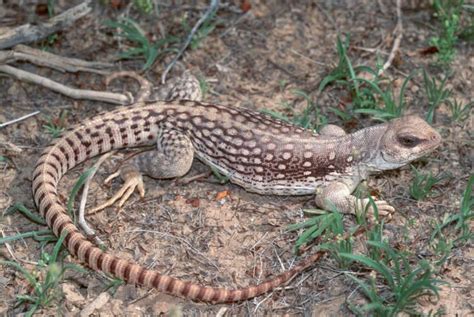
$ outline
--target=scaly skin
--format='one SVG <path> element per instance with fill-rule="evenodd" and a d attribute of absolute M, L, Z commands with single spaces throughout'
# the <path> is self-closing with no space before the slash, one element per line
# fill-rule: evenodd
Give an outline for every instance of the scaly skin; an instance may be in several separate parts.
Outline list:
<path fill-rule="evenodd" d="M 170 161 L 166 168 L 173 171 L 162 177 L 171 177 L 186 173 L 190 166 L 189 161 L 195 155 L 207 165 L 215 167 L 232 181 L 247 190 L 263 194 L 292 195 L 312 194 L 320 187 L 317 204 L 327 209 L 331 203 L 345 212 L 351 212 L 355 206 L 355 198 L 350 195 L 356 184 L 367 177 L 371 172 L 396 168 L 432 151 L 440 142 L 440 135 L 421 119 L 414 117 L 407 117 L 346 135 L 341 131 L 330 129 L 323 135 L 317 135 L 310 131 L 295 127 L 254 111 L 190 101 L 145 103 L 118 109 L 98 116 L 68 131 L 44 151 L 37 164 L 33 176 L 33 190 L 35 201 L 48 225 L 57 236 L 65 235 L 64 242 L 70 253 L 93 269 L 109 273 L 128 282 L 156 288 L 161 291 L 193 300 L 209 302 L 231 302 L 245 300 L 262 294 L 280 285 L 309 266 L 319 255 L 313 257 L 271 280 L 255 286 L 233 290 L 206 287 L 169 277 L 104 252 L 89 242 L 73 223 L 57 195 L 57 187 L 61 178 L 66 172 L 87 159 L 114 149 L 157 144 L 161 159 L 183 155 L 185 161 L 174 164 Z M 167 169 L 148 166 L 151 172 L 167 173 Z"/>

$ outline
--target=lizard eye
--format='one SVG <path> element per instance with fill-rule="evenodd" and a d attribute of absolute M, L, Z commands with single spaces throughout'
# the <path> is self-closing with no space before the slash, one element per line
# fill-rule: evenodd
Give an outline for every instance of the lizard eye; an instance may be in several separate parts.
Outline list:
<path fill-rule="evenodd" d="M 405 135 L 406 136 L 398 136 L 397 138 L 399 143 L 405 147 L 410 148 L 412 148 L 419 144 L 421 141 L 421 140 L 413 136 L 409 136 Z"/>

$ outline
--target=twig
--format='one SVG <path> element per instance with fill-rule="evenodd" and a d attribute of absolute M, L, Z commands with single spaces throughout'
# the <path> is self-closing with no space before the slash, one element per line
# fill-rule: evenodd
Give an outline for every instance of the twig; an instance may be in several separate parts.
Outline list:
<path fill-rule="evenodd" d="M 18 69 L 8 65 L 0 65 L 0 71 L 11 75 L 16 79 L 37 84 L 74 99 L 85 99 L 101 101 L 116 104 L 125 105 L 131 102 L 131 97 L 123 94 L 104 92 L 71 88 L 44 77 Z"/>
<path fill-rule="evenodd" d="M 21 117 L 4 123 L 0 124 L 0 128 L 6 127 L 7 126 L 11 124 L 13 124 L 26 119 L 30 117 L 34 116 L 40 113 L 40 111 L 36 111 L 29 114 L 25 115 Z"/>
<path fill-rule="evenodd" d="M 186 40 L 170 64 L 168 64 L 168 65 L 163 73 L 161 78 L 162 84 L 165 84 L 167 75 L 171 68 L 175 65 L 177 61 L 182 55 L 190 43 L 194 35 L 203 22 L 216 10 L 219 4 L 219 0 L 211 0 L 211 2 L 208 9 L 205 13 L 198 21 L 194 26 L 190 33 L 189 34 Z"/>
<path fill-rule="evenodd" d="M 44 38 L 69 26 L 79 19 L 88 14 L 92 11 L 92 0 L 87 0 L 82 3 L 74 7 L 73 7 L 43 23 L 30 24 L 26 24 L 10 30 L 0 35 L 0 49 L 4 49 L 23 43 L 30 43 Z"/>
<path fill-rule="evenodd" d="M 39 263 L 31 261 L 22 259 L 15 256 L 14 251 L 10 244 L 7 242 L 4 243 L 4 244 L 11 257 L 12 257 L 14 261 L 19 262 L 20 262 L 32 265 L 36 265 Z M 6 236 L 3 230 L 4 229 L 0 229 L 2 236 L 3 237 L 5 238 Z"/>
<path fill-rule="evenodd" d="M 377 74 L 378 76 L 382 75 L 384 71 L 388 69 L 391 65 L 400 46 L 401 40 L 403 36 L 402 14 L 401 11 L 401 0 L 397 0 L 396 3 L 397 20 L 397 24 L 395 28 L 393 34 L 398 33 L 394 41 L 394 43 L 391 51 L 387 60 L 383 66 L 378 72 Z"/>
<path fill-rule="evenodd" d="M 73 73 L 81 71 L 105 75 L 110 73 L 109 69 L 113 69 L 114 65 L 110 63 L 84 61 L 84 60 L 59 56 L 51 53 L 33 48 L 23 45 L 17 45 L 12 50 L 4 51 L 0 51 L 0 64 L 7 64 L 18 61 L 26 61 L 38 65 L 54 69 L 61 72 L 73 72 Z"/>
<path fill-rule="evenodd" d="M 95 231 L 91 228 L 89 226 L 86 221 L 84 216 L 86 203 L 87 203 L 87 197 L 90 184 L 91 180 L 95 175 L 100 166 L 105 160 L 117 151 L 112 151 L 107 153 L 100 157 L 98 161 L 93 165 L 93 169 L 91 173 L 88 177 L 84 185 L 78 213 L 78 223 L 79 227 L 85 231 L 86 235 L 90 236 L 94 236 L 95 240 L 98 245 L 104 245 L 100 238 L 95 235 Z"/>
<path fill-rule="evenodd" d="M 106 77 L 106 86 L 109 86 L 110 82 L 120 77 L 130 77 L 136 80 L 140 84 L 140 88 L 133 102 L 134 103 L 142 102 L 148 100 L 152 92 L 153 84 L 145 78 L 141 76 L 135 72 L 131 71 L 119 71 L 121 72 L 116 72 Z"/>

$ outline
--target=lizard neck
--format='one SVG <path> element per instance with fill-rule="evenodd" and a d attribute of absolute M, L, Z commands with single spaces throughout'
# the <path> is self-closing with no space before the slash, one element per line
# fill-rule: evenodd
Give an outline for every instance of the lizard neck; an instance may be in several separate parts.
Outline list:
<path fill-rule="evenodd" d="M 365 179 L 369 174 L 383 170 L 385 168 L 381 168 L 381 155 L 380 148 L 383 137 L 388 128 L 388 124 L 381 124 L 374 126 L 365 128 L 345 136 L 337 141 L 337 154 L 341 157 L 339 164 L 343 164 L 342 160 L 345 159 L 347 167 L 357 168 L 358 172 L 357 173 Z"/>

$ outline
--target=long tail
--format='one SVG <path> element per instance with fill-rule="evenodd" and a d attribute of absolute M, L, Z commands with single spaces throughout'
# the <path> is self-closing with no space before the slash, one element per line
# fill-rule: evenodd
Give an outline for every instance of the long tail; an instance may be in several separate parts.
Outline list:
<path fill-rule="evenodd" d="M 152 142 L 156 139 L 158 120 L 163 120 L 162 115 L 154 110 L 153 106 L 146 106 L 138 111 L 131 109 L 120 108 L 110 113 L 102 115 L 84 125 L 69 131 L 43 152 L 34 170 L 32 187 L 35 201 L 41 214 L 57 237 L 65 235 L 64 243 L 71 254 L 95 270 L 111 274 L 128 282 L 155 288 L 163 292 L 193 300 L 216 303 L 242 301 L 265 293 L 281 285 L 319 259 L 322 253 L 317 253 L 293 268 L 269 280 L 257 285 L 239 289 L 231 290 L 220 288 L 204 287 L 191 282 L 179 280 L 119 258 L 103 251 L 90 242 L 79 230 L 73 222 L 57 195 L 57 186 L 62 176 L 70 169 L 89 158 L 114 149 L 145 144 Z"/>

